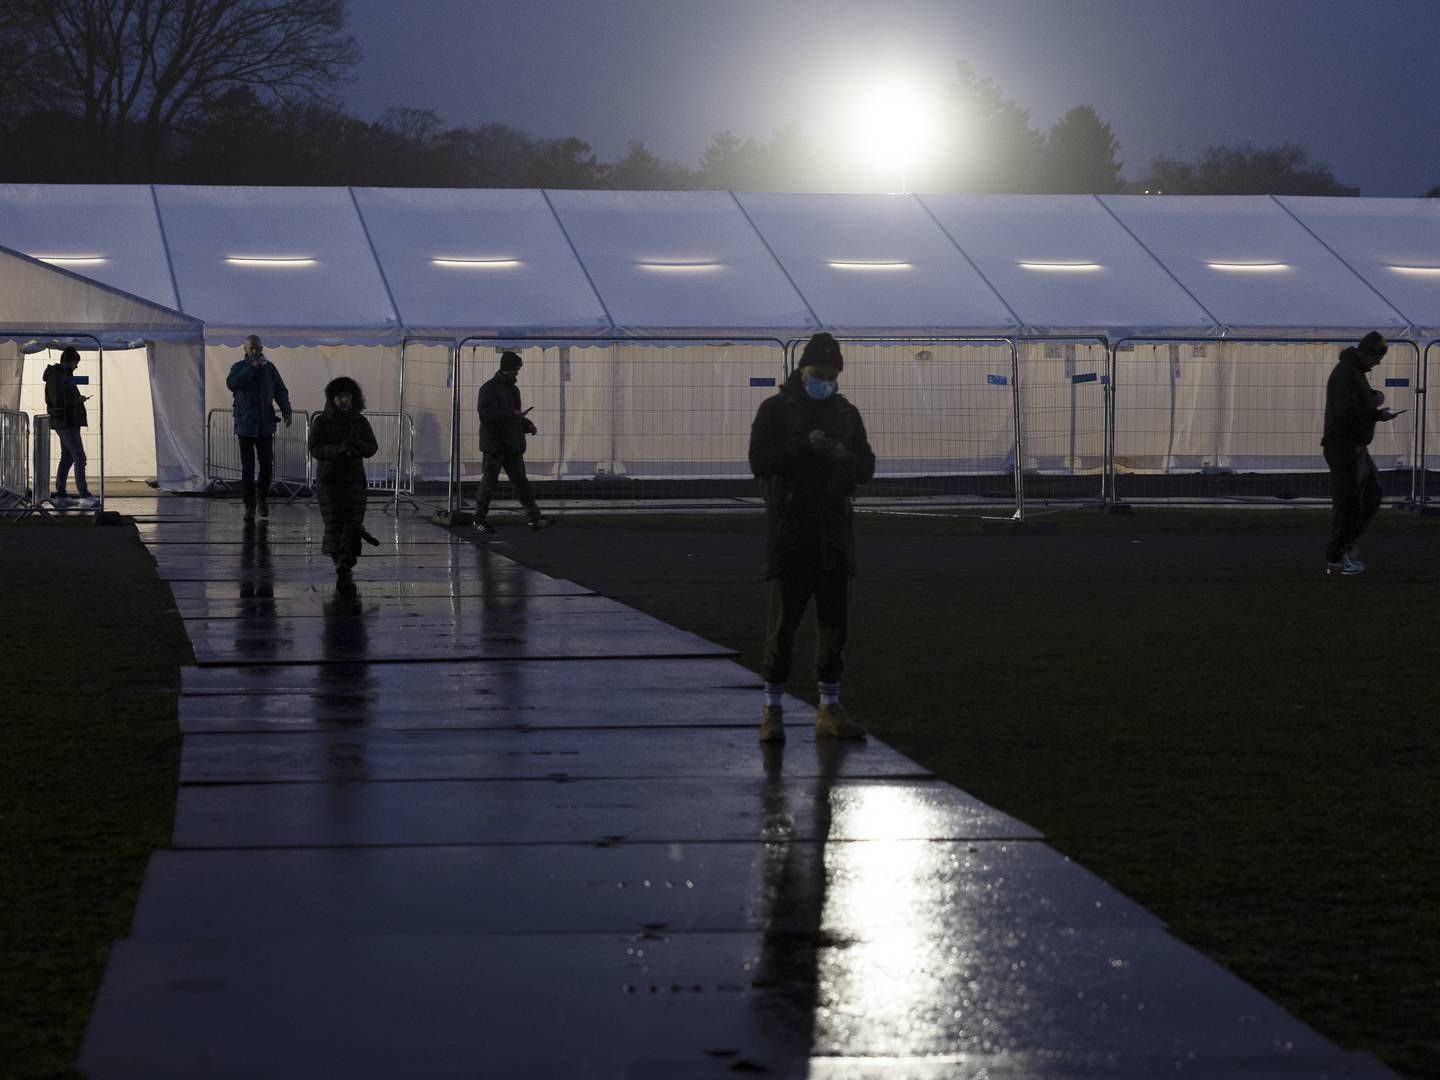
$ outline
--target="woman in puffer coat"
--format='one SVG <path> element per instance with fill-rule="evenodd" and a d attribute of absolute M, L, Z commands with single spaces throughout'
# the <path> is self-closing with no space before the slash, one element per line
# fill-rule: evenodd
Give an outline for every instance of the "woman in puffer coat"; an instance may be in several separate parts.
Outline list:
<path fill-rule="evenodd" d="M 326 408 L 312 420 L 308 438 L 309 453 L 317 460 L 317 493 L 325 526 L 322 550 L 331 556 L 341 579 L 348 579 L 358 557 L 362 540 L 368 537 L 363 527 L 367 495 L 366 475 L 363 460 L 377 453 L 378 444 L 370 424 L 363 414 L 365 403 L 361 389 L 353 379 L 341 376 L 326 384 Z"/>

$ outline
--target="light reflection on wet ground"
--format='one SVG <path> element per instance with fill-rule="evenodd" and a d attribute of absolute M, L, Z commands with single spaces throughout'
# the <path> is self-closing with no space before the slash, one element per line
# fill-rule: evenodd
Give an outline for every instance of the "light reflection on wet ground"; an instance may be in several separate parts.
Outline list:
<path fill-rule="evenodd" d="M 941 782 L 886 746 L 816 744 L 802 703 L 788 702 L 788 745 L 763 753 L 753 738 L 759 687 L 725 652 L 567 582 L 540 575 L 414 518 L 370 514 L 381 547 L 361 560 L 353 588 L 338 587 L 318 548 L 319 516 L 300 505 L 277 505 L 270 523 L 242 530 L 236 505 L 206 500 L 136 499 L 112 507 L 134 513 L 189 627 L 201 667 L 184 672 L 182 788 L 172 847 L 153 856 L 130 937 L 115 945 L 80 1063 L 93 1077 L 153 1075 L 700 1077 L 742 1073 L 821 1078 L 1267 1076 L 1385 1075 L 1341 1053 L 1246 986 L 1170 937 L 1149 914 L 1043 844 L 1033 830 Z"/>

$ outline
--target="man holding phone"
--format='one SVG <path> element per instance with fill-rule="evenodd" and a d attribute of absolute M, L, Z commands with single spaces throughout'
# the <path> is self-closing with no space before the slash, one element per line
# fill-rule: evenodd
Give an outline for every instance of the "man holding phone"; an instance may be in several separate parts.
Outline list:
<path fill-rule="evenodd" d="M 526 436 L 538 434 L 536 426 L 528 417 L 529 408 L 523 409 L 517 382 L 523 361 L 517 352 L 507 350 L 501 355 L 498 373 L 480 387 L 477 404 L 480 424 L 480 447 L 483 456 L 482 476 L 477 489 L 474 528 L 481 535 L 493 535 L 496 530 L 487 521 L 489 507 L 499 475 L 503 469 L 515 490 L 515 496 L 525 510 L 531 530 L 536 532 L 549 526 L 550 520 L 542 516 L 533 496 L 524 463 Z"/>
<path fill-rule="evenodd" d="M 1384 393 L 1371 388 L 1366 377 L 1389 350 L 1381 333 L 1372 330 L 1355 346 L 1344 349 L 1327 382 L 1322 447 L 1332 478 L 1332 526 L 1327 552 L 1327 575 L 1355 576 L 1366 569 L 1356 556 L 1356 543 L 1381 504 L 1381 490 L 1377 469 L 1367 449 L 1373 438 L 1376 424 L 1393 420 L 1406 410 L 1393 411 L 1384 407 Z"/>

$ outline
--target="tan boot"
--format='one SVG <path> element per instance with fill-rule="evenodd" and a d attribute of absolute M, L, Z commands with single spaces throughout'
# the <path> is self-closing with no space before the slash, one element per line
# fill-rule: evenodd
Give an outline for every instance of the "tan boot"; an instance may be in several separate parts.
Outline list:
<path fill-rule="evenodd" d="M 759 740 L 763 743 L 774 743 L 783 742 L 786 737 L 783 724 L 783 711 L 781 706 L 764 705 L 763 709 L 762 721 L 759 731 Z"/>
<path fill-rule="evenodd" d="M 816 721 L 816 736 L 843 739 L 865 737 L 867 733 L 863 726 L 849 718 L 840 704 L 821 704 L 818 709 Z"/>

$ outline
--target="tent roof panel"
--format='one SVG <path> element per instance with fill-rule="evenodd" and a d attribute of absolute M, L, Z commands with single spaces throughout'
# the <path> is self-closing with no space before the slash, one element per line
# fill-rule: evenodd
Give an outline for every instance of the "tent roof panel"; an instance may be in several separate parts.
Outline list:
<path fill-rule="evenodd" d="M 472 333 L 505 330 L 526 334 L 571 331 L 590 333 L 610 328 L 604 311 L 542 193 L 537 190 L 359 188 L 353 192 L 406 328 L 413 332 L 465 337 Z"/>
<path fill-rule="evenodd" d="M 1086 331 L 1112 335 L 1190 332 L 1207 336 L 1218 329 L 1199 304 L 1126 232 L 1093 196 L 933 195 L 921 199 L 1028 328 L 1047 333 Z"/>
<path fill-rule="evenodd" d="M 0 184 L 0 244 L 34 257 L 65 258 L 58 265 L 115 288 L 172 309 L 179 308 L 151 190 L 148 186 Z"/>
<path fill-rule="evenodd" d="M 721 330 L 773 333 L 813 329 L 814 321 L 804 303 L 728 192 L 641 192 L 555 191 L 548 193 L 556 213 L 617 328 L 643 335 Z"/>
<path fill-rule="evenodd" d="M 296 339 L 312 336 L 398 333 L 399 322 L 347 188 L 164 187 L 155 188 L 184 311 L 203 315 L 214 335 L 262 330 Z"/>
<path fill-rule="evenodd" d="M 1404 319 L 1268 196 L 1242 197 L 1179 196 L 1102 196 L 1104 203 L 1219 321 L 1234 333 L 1290 333 L 1298 336 L 1361 328 L 1404 329 Z"/>
<path fill-rule="evenodd" d="M 1277 200 L 1418 327 L 1424 327 L 1429 334 L 1440 332 L 1440 201 L 1429 199 L 1282 197 Z"/>
<path fill-rule="evenodd" d="M 823 324 L 846 332 L 968 330 L 984 332 L 1012 332 L 1016 324 L 1006 307 L 913 196 L 842 194 L 741 194 L 737 197 Z"/>

